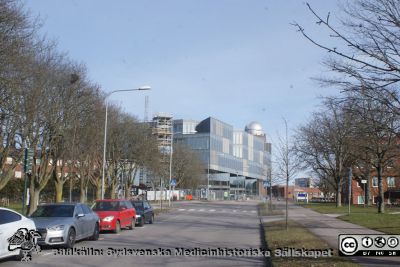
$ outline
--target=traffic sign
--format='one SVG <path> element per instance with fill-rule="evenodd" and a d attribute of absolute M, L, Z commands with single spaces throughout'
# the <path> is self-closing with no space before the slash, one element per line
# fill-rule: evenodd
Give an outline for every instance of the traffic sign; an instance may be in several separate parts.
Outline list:
<path fill-rule="evenodd" d="M 171 179 L 170 185 L 172 186 L 176 186 L 176 179 Z"/>
<path fill-rule="evenodd" d="M 24 172 L 27 173 L 31 174 L 32 172 L 33 159 L 34 155 L 34 150 L 31 148 L 27 148 L 25 149 L 24 166 Z"/>

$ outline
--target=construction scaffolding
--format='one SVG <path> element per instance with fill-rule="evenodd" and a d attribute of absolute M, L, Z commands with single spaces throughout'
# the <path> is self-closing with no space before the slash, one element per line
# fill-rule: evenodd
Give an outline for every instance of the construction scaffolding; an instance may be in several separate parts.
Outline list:
<path fill-rule="evenodd" d="M 158 113 L 153 117 L 152 124 L 152 131 L 153 135 L 157 136 L 158 145 L 160 152 L 164 154 L 165 156 L 169 156 L 170 152 L 172 148 L 173 128 L 172 130 L 173 122 L 173 118 L 171 115 L 164 113 Z M 165 160 L 169 160 L 168 158 Z"/>

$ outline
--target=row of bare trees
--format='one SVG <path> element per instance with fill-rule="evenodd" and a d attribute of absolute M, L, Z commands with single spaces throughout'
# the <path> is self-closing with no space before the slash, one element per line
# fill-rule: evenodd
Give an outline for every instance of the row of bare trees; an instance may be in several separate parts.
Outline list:
<path fill-rule="evenodd" d="M 297 23 L 293 24 L 303 36 L 321 49 L 325 50 L 329 55 L 323 64 L 332 72 L 331 76 L 317 79 L 324 86 L 332 86 L 340 89 L 340 96 L 324 100 L 324 108 L 313 114 L 309 122 L 300 127 L 297 133 L 295 141 L 295 151 L 303 163 L 303 167 L 310 169 L 321 179 L 321 186 L 336 191 L 338 207 L 341 202 L 341 189 L 349 167 L 357 168 L 356 174 L 370 183 L 372 171 L 378 179 L 379 199 L 384 200 L 383 177 L 388 167 L 393 167 L 399 159 L 400 93 L 399 89 L 400 75 L 400 2 L 393 0 L 357 0 L 344 2 L 342 6 L 343 17 L 336 21 L 330 13 L 323 17 L 307 3 L 307 7 L 316 20 L 317 27 L 322 27 L 329 32 L 332 42 L 324 43 L 314 36 L 310 36 L 307 30 Z M 378 207 L 379 212 L 384 212 L 384 203 L 380 201 Z M 370 196 L 368 191 L 365 196 Z"/>
<path fill-rule="evenodd" d="M 34 155 L 32 173 L 28 175 L 30 200 L 29 213 L 35 210 L 41 193 L 49 183 L 54 183 L 56 202 L 63 201 L 63 185 L 68 181 L 78 181 L 80 189 L 80 201 L 85 202 L 89 184 L 96 188 L 96 199 L 101 196 L 105 106 L 105 93 L 95 84 L 88 79 L 85 67 L 72 61 L 65 54 L 58 52 L 55 44 L 39 36 L 37 24 L 18 2 L 13 0 L 0 0 L 0 75 L 0 163 L 0 191 L 15 176 L 15 172 L 23 161 L 25 147 L 34 149 Z M 109 117 L 107 147 L 106 185 L 110 197 L 115 197 L 116 187 L 122 174 L 127 197 L 138 167 L 145 167 L 156 175 L 161 175 L 167 167 L 163 166 L 156 139 L 152 134 L 150 125 L 138 122 L 136 118 L 121 111 L 120 107 L 109 105 Z M 190 180 L 198 174 L 198 168 L 184 169 L 192 153 L 188 157 L 178 154 L 188 152 L 178 148 L 174 162 L 174 167 L 182 185 L 189 186 Z M 198 161 L 193 160 L 194 166 L 198 166 Z M 187 161 L 179 163 L 179 158 Z"/>

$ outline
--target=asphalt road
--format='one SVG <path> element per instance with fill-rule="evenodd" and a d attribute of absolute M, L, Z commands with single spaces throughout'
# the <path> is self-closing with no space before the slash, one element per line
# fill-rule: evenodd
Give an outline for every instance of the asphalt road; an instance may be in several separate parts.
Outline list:
<path fill-rule="evenodd" d="M 44 249 L 40 255 L 35 255 L 32 261 L 28 263 L 7 260 L 0 261 L 0 267 L 29 266 L 94 266 L 98 267 L 123 266 L 265 266 L 264 258 L 258 255 L 258 250 L 262 245 L 260 238 L 260 222 L 257 215 L 257 202 L 238 202 L 233 201 L 229 202 L 190 202 L 174 203 L 174 209 L 167 213 L 156 216 L 154 225 L 147 224 L 143 227 L 137 227 L 133 230 L 123 230 L 120 234 L 106 233 L 101 233 L 99 241 L 81 241 L 74 246 L 81 251 L 94 251 L 104 254 L 95 256 L 75 255 L 54 255 L 54 250 L 50 248 Z M 163 254 L 158 256 L 116 255 L 116 253 L 129 253 L 136 249 L 142 249 Z M 212 248 L 214 253 L 218 252 L 221 256 L 210 255 L 204 256 L 190 256 L 191 253 L 207 253 Z M 224 253 L 237 254 L 237 256 L 222 256 Z M 178 253 L 187 253 L 188 257 L 181 254 Z M 136 250 L 135 252 L 144 252 Z"/>

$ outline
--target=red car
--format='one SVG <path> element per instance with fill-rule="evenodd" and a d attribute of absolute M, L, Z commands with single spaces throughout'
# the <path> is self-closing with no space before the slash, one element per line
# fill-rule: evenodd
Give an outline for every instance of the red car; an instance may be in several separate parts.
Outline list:
<path fill-rule="evenodd" d="M 136 211 L 135 209 L 129 200 L 119 199 L 105 199 L 103 200 L 97 200 L 93 208 L 92 209 L 97 213 L 100 218 L 100 231 L 113 231 L 116 233 L 120 232 L 122 228 L 134 229 L 136 221 Z"/>

